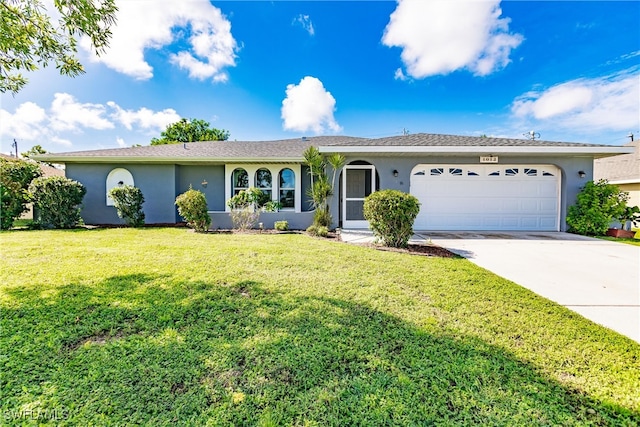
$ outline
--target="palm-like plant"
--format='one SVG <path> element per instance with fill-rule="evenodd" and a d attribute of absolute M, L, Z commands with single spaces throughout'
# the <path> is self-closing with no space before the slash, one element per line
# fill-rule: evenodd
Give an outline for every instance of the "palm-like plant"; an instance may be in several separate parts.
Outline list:
<path fill-rule="evenodd" d="M 310 146 L 304 153 L 305 163 L 309 168 L 309 172 L 311 179 L 311 185 L 307 193 L 311 200 L 316 213 L 314 217 L 314 225 L 318 225 L 330 227 L 332 220 L 329 210 L 329 198 L 334 194 L 335 182 L 338 171 L 344 166 L 345 160 L 344 156 L 335 153 L 325 158 L 316 147 Z M 326 172 L 327 165 L 332 167 L 334 173 L 330 182 Z"/>

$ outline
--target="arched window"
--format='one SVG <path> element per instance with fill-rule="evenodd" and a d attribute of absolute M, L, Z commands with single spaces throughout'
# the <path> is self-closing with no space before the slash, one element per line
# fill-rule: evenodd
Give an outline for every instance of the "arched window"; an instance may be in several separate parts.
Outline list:
<path fill-rule="evenodd" d="M 237 195 L 240 191 L 248 189 L 249 185 L 249 178 L 248 174 L 246 170 L 241 168 L 238 168 L 233 171 L 232 176 L 232 195 Z"/>
<path fill-rule="evenodd" d="M 261 168 L 256 171 L 255 176 L 255 186 L 262 191 L 264 196 L 259 202 L 259 206 L 261 206 L 268 202 L 272 200 L 272 176 L 270 170 L 263 168 Z"/>
<path fill-rule="evenodd" d="M 114 201 L 110 198 L 108 194 L 111 189 L 117 186 L 126 186 L 124 185 L 134 186 L 134 182 L 132 174 L 126 169 L 122 168 L 118 168 L 111 170 L 107 177 L 106 182 L 106 202 L 107 206 L 114 206 Z"/>
<path fill-rule="evenodd" d="M 279 176 L 279 200 L 283 208 L 295 208 L 295 174 L 290 168 L 285 168 L 280 171 Z"/>

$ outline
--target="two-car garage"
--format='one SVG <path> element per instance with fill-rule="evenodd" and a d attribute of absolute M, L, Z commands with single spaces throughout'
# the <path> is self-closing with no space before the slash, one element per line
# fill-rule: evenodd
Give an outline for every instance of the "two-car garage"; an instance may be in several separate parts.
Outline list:
<path fill-rule="evenodd" d="M 415 230 L 462 230 L 559 231 L 559 216 L 561 172 L 555 165 L 444 164 L 419 164 L 411 171 L 410 192 L 420 200 L 421 208 L 414 224 Z"/>

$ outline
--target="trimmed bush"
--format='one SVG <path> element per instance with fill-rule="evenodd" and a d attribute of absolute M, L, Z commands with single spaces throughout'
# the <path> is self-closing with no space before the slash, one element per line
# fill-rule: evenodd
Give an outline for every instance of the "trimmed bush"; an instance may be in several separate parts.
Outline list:
<path fill-rule="evenodd" d="M 109 192 L 109 196 L 113 199 L 116 210 L 119 217 L 125 220 L 126 224 L 130 226 L 137 227 L 144 225 L 145 221 L 145 215 L 142 209 L 142 205 L 144 202 L 144 197 L 140 189 L 136 187 L 127 185 L 112 188 Z"/>
<path fill-rule="evenodd" d="M 284 220 L 280 221 L 276 221 L 274 222 L 274 226 L 275 230 L 281 231 L 285 231 L 289 230 L 288 221 Z"/>
<path fill-rule="evenodd" d="M 577 203 L 569 207 L 567 218 L 567 223 L 569 227 L 569 231 L 579 234 L 596 236 L 605 235 L 612 221 L 624 215 L 628 198 L 628 193 L 621 191 L 618 186 L 609 183 L 605 180 L 601 180 L 597 182 L 589 181 L 577 196 Z"/>
<path fill-rule="evenodd" d="M 12 227 L 14 221 L 23 213 L 27 210 L 27 204 L 29 198 L 27 190 L 31 182 L 42 175 L 39 167 L 36 163 L 15 159 L 17 160 L 0 159 L 0 229 L 6 230 Z"/>
<path fill-rule="evenodd" d="M 324 226 L 318 225 L 313 224 L 306 229 L 306 232 L 314 236 L 319 237 L 327 237 L 328 235 L 328 228 Z"/>
<path fill-rule="evenodd" d="M 376 236 L 385 246 L 394 247 L 406 247 L 409 240 L 413 233 L 413 224 L 416 217 L 419 212 L 420 204 L 417 198 L 409 194 L 396 190 L 383 190 L 372 193 L 364 199 L 364 217 L 369 223 L 370 227 Z"/>
<path fill-rule="evenodd" d="M 178 208 L 178 214 L 185 219 L 189 227 L 193 228 L 197 232 L 206 232 L 209 228 L 211 224 L 211 218 L 208 212 L 206 197 L 201 191 L 190 189 L 177 197 L 175 203 Z"/>
<path fill-rule="evenodd" d="M 81 222 L 80 209 L 84 195 L 86 194 L 86 188 L 79 182 L 64 177 L 56 176 L 45 178 L 46 177 L 37 178 L 30 183 L 29 190 L 34 206 L 34 221 L 37 226 L 47 228 L 74 228 Z"/>

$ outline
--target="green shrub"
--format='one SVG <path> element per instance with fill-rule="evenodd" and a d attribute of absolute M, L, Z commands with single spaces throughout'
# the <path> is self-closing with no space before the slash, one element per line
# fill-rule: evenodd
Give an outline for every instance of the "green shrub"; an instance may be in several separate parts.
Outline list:
<path fill-rule="evenodd" d="M 605 180 L 601 180 L 597 182 L 589 181 L 577 196 L 577 203 L 569 207 L 567 218 L 567 223 L 569 227 L 569 231 L 579 234 L 596 236 L 605 234 L 611 223 L 615 219 L 619 218 L 624 214 L 628 197 L 628 193 L 621 191 L 618 186 L 609 183 Z"/>
<path fill-rule="evenodd" d="M 27 210 L 27 204 L 29 199 L 27 190 L 30 184 L 34 179 L 39 177 L 41 173 L 39 166 L 35 163 L 22 160 L 18 160 L 0 159 L 0 229 L 5 230 L 9 229 L 20 215 Z"/>
<path fill-rule="evenodd" d="M 79 182 L 64 177 L 56 176 L 51 177 L 40 177 L 32 181 L 29 187 L 29 192 L 34 204 L 34 222 L 37 226 L 47 228 L 72 228 L 78 225 L 81 221 L 80 212 L 80 208 L 83 198 L 86 193 L 86 188 Z"/>
<path fill-rule="evenodd" d="M 396 190 L 383 190 L 372 193 L 364 199 L 364 215 L 376 237 L 386 246 L 393 247 L 406 247 L 409 240 L 413 233 L 413 224 L 416 217 L 419 212 L 420 204 L 417 198 L 409 194 Z"/>
<path fill-rule="evenodd" d="M 269 200 L 269 201 L 263 204 L 262 209 L 265 212 L 277 212 L 282 208 L 282 204 L 281 203 L 277 201 Z"/>
<path fill-rule="evenodd" d="M 306 232 L 314 236 L 321 237 L 327 237 L 329 231 L 327 227 L 319 225 L 313 224 L 306 229 Z"/>
<path fill-rule="evenodd" d="M 145 215 L 142 209 L 142 205 L 144 202 L 144 197 L 140 189 L 136 187 L 128 185 L 118 186 L 111 189 L 108 194 L 112 198 L 119 217 L 124 219 L 128 226 L 138 227 L 144 225 L 145 221 Z"/>
<path fill-rule="evenodd" d="M 275 221 L 274 226 L 275 229 L 279 231 L 285 231 L 289 230 L 288 221 L 284 220 L 280 221 Z"/>
<path fill-rule="evenodd" d="M 262 200 L 264 193 L 260 190 L 252 186 L 251 188 L 241 191 L 227 201 L 227 205 L 232 209 L 230 214 L 234 229 L 243 230 L 247 230 L 255 227 L 259 218 L 260 213 L 257 207 L 259 201 Z"/>
<path fill-rule="evenodd" d="M 201 191 L 190 189 L 177 197 L 175 203 L 178 208 L 178 212 L 187 222 L 188 226 L 192 228 L 197 232 L 205 232 L 209 229 L 211 222 L 211 218 L 208 212 L 206 197 Z"/>

